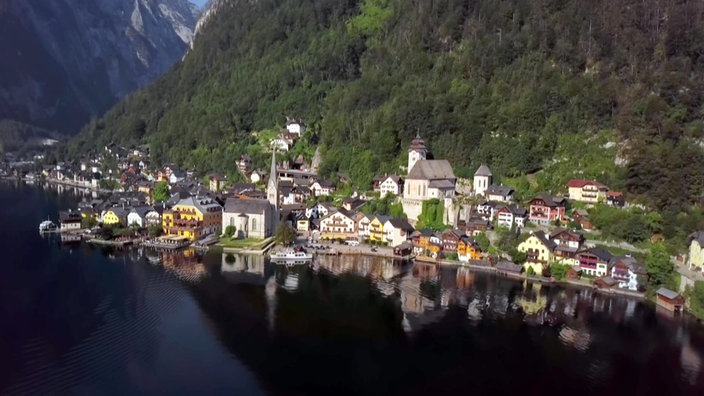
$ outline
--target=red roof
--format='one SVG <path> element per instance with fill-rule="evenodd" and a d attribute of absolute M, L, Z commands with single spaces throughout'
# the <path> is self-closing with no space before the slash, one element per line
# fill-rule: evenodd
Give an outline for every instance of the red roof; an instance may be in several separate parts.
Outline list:
<path fill-rule="evenodd" d="M 587 185 L 594 185 L 598 187 L 607 187 L 607 186 L 599 182 L 592 180 L 575 179 L 571 179 L 568 183 L 568 187 L 577 188 L 581 188 Z"/>
<path fill-rule="evenodd" d="M 612 192 L 607 192 L 607 194 L 605 195 L 612 197 L 621 197 L 622 195 L 622 193 L 620 192 L 614 191 Z"/>

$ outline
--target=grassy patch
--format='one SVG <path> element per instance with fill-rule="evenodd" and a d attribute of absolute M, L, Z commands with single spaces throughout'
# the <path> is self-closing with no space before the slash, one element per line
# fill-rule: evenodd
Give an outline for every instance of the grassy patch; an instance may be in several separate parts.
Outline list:
<path fill-rule="evenodd" d="M 253 238 L 237 239 L 233 239 L 226 237 L 222 237 L 219 242 L 220 246 L 228 248 L 253 249 L 259 249 L 263 248 L 268 240 Z"/>

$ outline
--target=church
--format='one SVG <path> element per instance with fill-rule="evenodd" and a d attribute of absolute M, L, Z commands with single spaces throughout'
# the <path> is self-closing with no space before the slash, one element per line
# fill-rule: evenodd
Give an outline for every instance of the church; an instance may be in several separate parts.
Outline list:
<path fill-rule="evenodd" d="M 222 218 L 222 229 L 223 233 L 229 225 L 236 228 L 235 235 L 239 238 L 250 238 L 263 239 L 271 236 L 274 234 L 279 221 L 278 182 L 278 174 L 276 166 L 275 151 L 272 154 L 272 161 L 270 174 L 267 189 L 267 199 L 251 199 L 229 198 L 226 200 Z"/>
<path fill-rule="evenodd" d="M 422 202 L 432 199 L 438 199 L 444 203 L 446 215 L 450 212 L 452 205 L 452 200 L 455 196 L 455 186 L 457 179 L 448 160 L 428 160 L 428 151 L 422 138 L 418 134 L 412 141 L 408 153 L 408 174 L 405 182 L 402 202 L 404 210 L 410 222 L 415 223 L 422 212 Z"/>

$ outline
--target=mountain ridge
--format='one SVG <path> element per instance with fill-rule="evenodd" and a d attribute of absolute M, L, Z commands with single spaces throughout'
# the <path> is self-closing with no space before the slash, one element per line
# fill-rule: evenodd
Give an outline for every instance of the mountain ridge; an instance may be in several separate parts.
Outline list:
<path fill-rule="evenodd" d="M 89 118 L 100 114 L 126 94 L 146 84 L 164 72 L 181 57 L 190 44 L 197 15 L 197 8 L 185 0 L 60 0 L 49 2 L 30 2 L 13 0 L 0 6 L 0 33 L 5 37 L 14 37 L 0 44 L 0 54 L 5 54 L 6 61 L 0 70 L 0 119 L 8 119 L 70 134 L 76 132 Z"/>

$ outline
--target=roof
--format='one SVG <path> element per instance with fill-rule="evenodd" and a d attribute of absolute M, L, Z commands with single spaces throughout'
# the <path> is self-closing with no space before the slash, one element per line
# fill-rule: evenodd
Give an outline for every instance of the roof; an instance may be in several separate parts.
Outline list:
<path fill-rule="evenodd" d="M 389 179 L 391 179 L 394 183 L 399 184 L 402 182 L 402 178 L 400 176 L 396 175 L 390 175 L 381 179 L 381 182 L 383 182 Z"/>
<path fill-rule="evenodd" d="M 679 293 L 663 287 L 660 287 L 656 292 L 656 294 L 672 300 L 673 299 L 675 299 L 680 296 Z"/>
<path fill-rule="evenodd" d="M 622 197 L 622 193 L 617 191 L 609 191 L 611 192 L 607 192 L 606 195 L 608 197 Z"/>
<path fill-rule="evenodd" d="M 601 281 L 602 282 L 608 286 L 613 286 L 617 284 L 618 282 L 610 276 L 605 276 L 601 278 L 598 278 L 595 282 L 597 281 Z"/>
<path fill-rule="evenodd" d="M 539 195 L 532 199 L 531 203 L 534 201 L 539 199 L 544 201 L 546 206 L 552 207 L 559 206 L 563 206 L 565 201 L 565 198 L 559 197 L 555 197 L 547 195 Z"/>
<path fill-rule="evenodd" d="M 430 181 L 429 186 L 431 188 L 436 188 L 441 189 L 454 188 L 455 186 L 453 182 L 449 180 L 434 180 Z"/>
<path fill-rule="evenodd" d="M 426 151 L 425 141 L 421 138 L 419 134 L 416 134 L 416 137 L 411 141 L 411 145 L 410 146 L 409 151 Z"/>
<path fill-rule="evenodd" d="M 262 213 L 270 209 L 270 204 L 268 200 L 258 199 L 249 199 L 231 198 L 227 198 L 225 205 L 224 212 L 229 213 L 243 213 L 247 214 Z"/>
<path fill-rule="evenodd" d="M 474 174 L 475 178 L 477 176 L 484 176 L 488 177 L 489 176 L 493 176 L 492 172 L 490 170 L 487 165 L 482 164 L 477 170 Z"/>
<path fill-rule="evenodd" d="M 207 197 L 194 197 L 193 196 L 179 200 L 175 206 L 192 206 L 199 210 L 202 213 L 215 210 L 223 208 L 216 201 L 211 198 Z"/>
<path fill-rule="evenodd" d="M 549 239 L 545 233 L 545 232 L 541 231 L 537 231 L 532 233 L 532 235 L 539 239 L 543 245 L 544 245 L 551 250 L 555 249 L 556 244 Z"/>
<path fill-rule="evenodd" d="M 604 261 L 608 263 L 612 260 L 613 256 L 610 252 L 602 248 L 598 247 L 594 247 L 592 248 L 586 249 L 579 252 L 580 253 L 586 253 L 591 254 Z"/>
<path fill-rule="evenodd" d="M 698 231 L 689 235 L 688 239 L 691 245 L 691 242 L 696 240 L 699 244 L 700 246 L 704 246 L 704 231 Z"/>
<path fill-rule="evenodd" d="M 59 211 L 59 221 L 62 222 L 80 222 L 82 219 L 81 213 L 77 211 L 73 211 L 69 210 L 67 211 Z"/>
<path fill-rule="evenodd" d="M 496 264 L 496 269 L 502 271 L 521 273 L 523 267 L 522 266 L 509 261 L 501 261 Z"/>
<path fill-rule="evenodd" d="M 403 230 L 408 231 L 413 231 L 414 229 L 407 220 L 402 219 L 398 218 L 392 218 L 386 221 L 391 224 L 394 228 Z"/>
<path fill-rule="evenodd" d="M 640 274 L 646 274 L 647 272 L 644 266 L 637 262 L 636 259 L 630 256 L 618 256 L 613 258 L 611 263 L 615 265 L 620 262 L 628 267 L 633 273 Z"/>
<path fill-rule="evenodd" d="M 149 211 L 153 211 L 155 209 L 149 206 L 139 206 L 137 207 L 133 207 L 131 211 L 132 212 L 137 213 L 137 214 L 140 218 L 144 218 Z"/>
<path fill-rule="evenodd" d="M 497 185 L 492 185 L 487 188 L 486 193 L 488 196 L 489 194 L 493 195 L 497 195 L 506 196 L 511 194 L 514 190 L 513 188 L 509 186 Z"/>
<path fill-rule="evenodd" d="M 409 173 L 406 179 L 421 180 L 434 180 L 445 179 L 455 181 L 456 179 L 449 161 L 445 160 L 423 160 L 421 161 L 417 161 Z"/>
<path fill-rule="evenodd" d="M 605 185 L 597 181 L 591 180 L 577 179 L 573 179 L 569 181 L 568 182 L 568 187 L 573 188 L 581 188 L 587 185 L 593 185 L 599 188 L 600 189 L 607 189 L 609 188 Z"/>

